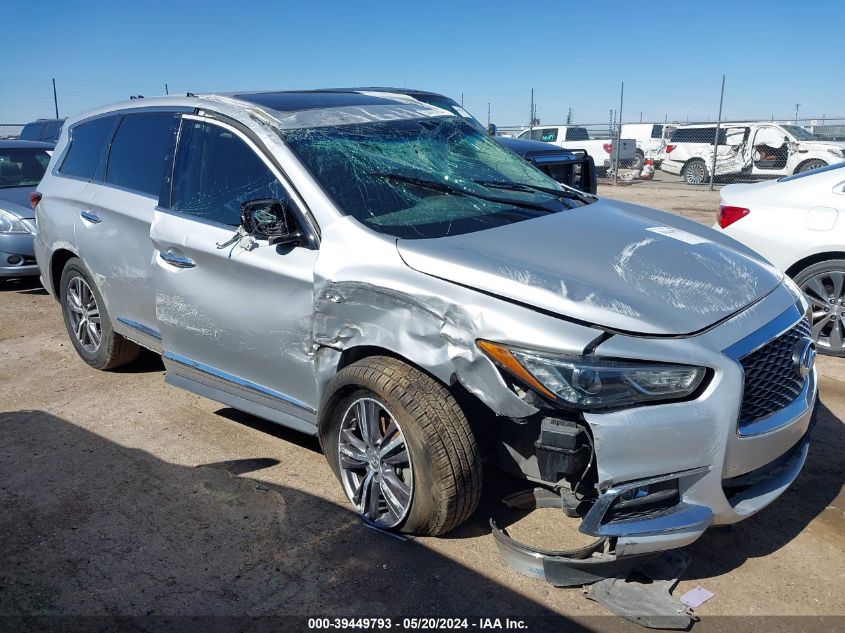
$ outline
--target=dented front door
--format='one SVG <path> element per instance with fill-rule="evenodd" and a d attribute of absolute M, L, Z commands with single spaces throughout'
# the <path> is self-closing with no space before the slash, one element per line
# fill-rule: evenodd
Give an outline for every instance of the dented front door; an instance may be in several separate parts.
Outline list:
<path fill-rule="evenodd" d="M 286 198 L 288 191 L 255 146 L 236 129 L 195 117 L 184 117 L 174 166 L 172 192 L 169 207 L 156 209 L 150 233 L 155 259 L 156 318 L 161 332 L 169 382 L 238 408 L 304 430 L 313 430 L 316 394 L 310 342 L 312 311 L 313 268 L 317 251 L 302 247 L 269 246 L 266 240 L 240 239 L 224 247 L 239 226 L 241 204 L 249 199 Z"/>

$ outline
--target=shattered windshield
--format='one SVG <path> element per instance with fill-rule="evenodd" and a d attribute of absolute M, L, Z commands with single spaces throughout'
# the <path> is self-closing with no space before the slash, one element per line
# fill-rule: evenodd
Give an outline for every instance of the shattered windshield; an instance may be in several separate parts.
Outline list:
<path fill-rule="evenodd" d="M 458 117 L 429 118 L 285 130 L 282 135 L 285 142 L 323 187 L 341 210 L 374 230 L 403 238 L 433 238 L 478 231 L 563 211 L 591 202 L 575 191 L 561 188 L 556 182 Z"/>
<path fill-rule="evenodd" d="M 819 140 L 814 134 L 796 125 L 782 125 L 781 127 L 788 133 L 800 141 L 812 141 Z"/>

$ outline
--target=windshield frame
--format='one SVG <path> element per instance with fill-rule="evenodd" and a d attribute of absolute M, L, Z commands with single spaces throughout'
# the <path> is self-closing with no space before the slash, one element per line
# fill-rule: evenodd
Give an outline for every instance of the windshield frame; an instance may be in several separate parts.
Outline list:
<path fill-rule="evenodd" d="M 811 132 L 797 125 L 791 124 L 781 124 L 780 127 L 791 137 L 798 141 L 819 141 L 819 139 Z M 809 138 L 803 138 L 796 134 L 794 130 L 799 130 L 801 134 L 805 134 L 809 136 Z"/>

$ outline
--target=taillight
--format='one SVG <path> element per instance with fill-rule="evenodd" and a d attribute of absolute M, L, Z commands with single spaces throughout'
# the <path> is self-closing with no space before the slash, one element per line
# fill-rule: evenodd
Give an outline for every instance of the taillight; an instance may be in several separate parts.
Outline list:
<path fill-rule="evenodd" d="M 665 149 L 665 151 L 667 154 L 672 152 L 676 147 L 675 145 L 667 145 Z"/>
<path fill-rule="evenodd" d="M 608 154 L 612 152 L 613 147 L 612 143 L 604 143 L 603 146 L 603 148 Z"/>
<path fill-rule="evenodd" d="M 42 194 L 36 191 L 32 191 L 29 196 L 31 206 L 34 210 L 42 198 Z"/>
<path fill-rule="evenodd" d="M 717 221 L 720 227 L 724 229 L 740 219 L 746 216 L 750 213 L 749 209 L 740 207 L 721 205 L 717 215 Z"/>

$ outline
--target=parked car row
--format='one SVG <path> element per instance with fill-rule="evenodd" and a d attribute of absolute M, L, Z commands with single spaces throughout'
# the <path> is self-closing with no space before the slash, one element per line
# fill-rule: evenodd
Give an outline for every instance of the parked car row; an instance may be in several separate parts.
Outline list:
<path fill-rule="evenodd" d="M 665 147 L 660 168 L 664 171 L 681 176 L 689 184 L 696 185 L 709 181 L 715 152 L 715 176 L 720 178 L 741 176 L 752 179 L 769 179 L 779 176 L 795 174 L 842 162 L 845 157 L 845 149 L 837 143 L 821 141 L 799 126 L 764 122 L 730 123 L 720 127 L 717 140 L 715 124 L 681 126 L 674 130 Z"/>

